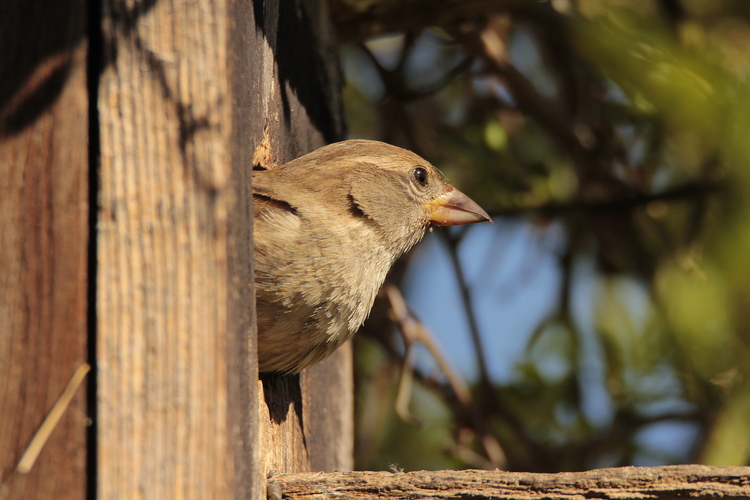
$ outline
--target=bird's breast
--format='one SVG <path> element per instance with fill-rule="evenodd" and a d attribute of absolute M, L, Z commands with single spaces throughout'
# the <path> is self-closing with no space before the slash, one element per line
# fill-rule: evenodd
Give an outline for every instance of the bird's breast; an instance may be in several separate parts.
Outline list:
<path fill-rule="evenodd" d="M 255 273 L 259 346 L 259 359 L 277 359 L 281 363 L 273 366 L 260 366 L 262 370 L 288 371 L 284 366 L 294 358 L 307 360 L 300 365 L 309 366 L 324 358 L 356 332 L 368 316 L 376 295 L 394 258 L 378 240 L 371 225 L 356 222 L 319 224 L 320 218 L 313 225 L 303 217 L 287 213 L 255 218 Z"/>

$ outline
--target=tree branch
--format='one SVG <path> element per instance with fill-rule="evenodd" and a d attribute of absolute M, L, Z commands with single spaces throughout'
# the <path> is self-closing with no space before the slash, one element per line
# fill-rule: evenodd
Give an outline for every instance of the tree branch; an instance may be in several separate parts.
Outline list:
<path fill-rule="evenodd" d="M 669 202 L 688 201 L 727 191 L 728 185 L 723 182 L 714 182 L 706 180 L 690 182 L 665 189 L 659 192 L 649 193 L 631 193 L 626 196 L 622 196 L 597 199 L 588 199 L 576 198 L 563 202 L 554 202 L 532 205 L 502 208 L 494 208 L 489 210 L 490 215 L 494 217 L 503 217 L 534 214 L 546 216 L 557 216 L 575 212 L 621 212 L 648 205 L 653 202 Z"/>

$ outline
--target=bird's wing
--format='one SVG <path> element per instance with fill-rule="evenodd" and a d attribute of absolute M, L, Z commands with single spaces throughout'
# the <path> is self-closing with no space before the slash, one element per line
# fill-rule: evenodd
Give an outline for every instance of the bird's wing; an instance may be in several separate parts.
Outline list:
<path fill-rule="evenodd" d="M 283 197 L 276 193 L 273 189 L 263 185 L 254 178 L 253 191 L 253 215 L 255 219 L 264 212 L 275 211 L 279 211 L 288 212 L 295 215 L 297 214 L 297 209 Z"/>

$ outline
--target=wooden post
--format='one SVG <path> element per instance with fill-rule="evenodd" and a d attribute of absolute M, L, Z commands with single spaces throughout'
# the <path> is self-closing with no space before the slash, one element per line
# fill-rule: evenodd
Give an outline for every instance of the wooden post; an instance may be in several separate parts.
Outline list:
<path fill-rule="evenodd" d="M 40 454 L 26 474 L 16 469 L 23 455 L 71 379 L 77 367 L 87 362 L 88 224 L 88 117 L 86 74 L 85 3 L 71 0 L 32 5 L 20 0 L 3 2 L 0 33 L 0 177 L 0 498 L 78 499 L 86 496 L 86 383 L 73 392 L 73 399 L 49 433 L 41 432 L 35 443 L 39 444 L 48 437 Z"/>
<path fill-rule="evenodd" d="M 750 498 L 750 467 L 714 467 L 694 465 L 685 466 L 608 468 L 583 472 L 550 474 L 491 471 L 486 470 L 390 472 L 380 471 L 282 474 L 271 479 L 269 489 L 276 497 L 290 500 L 317 498 L 345 498 L 354 500 L 407 499 L 444 499 L 469 498 L 479 500 L 508 499 L 540 499 L 578 500 L 585 498 L 596 498 L 630 500 L 647 500 L 656 498 L 668 500 L 722 499 L 733 500 Z"/>
<path fill-rule="evenodd" d="M 313 2 L 248 2 L 237 0 L 182 0 L 175 2 L 58 2 L 43 9 L 10 0 L 0 21 L 0 35 L 9 49 L 0 55 L 0 243 L 0 392 L 2 468 L 0 498 L 183 498 L 264 498 L 267 470 L 300 471 L 351 467 L 351 359 L 346 349 L 326 364 L 302 376 L 258 379 L 253 314 L 251 170 L 257 147 L 269 147 L 265 160 L 281 163 L 343 136 L 336 53 L 323 5 Z M 52 429 L 38 459 L 27 474 L 16 473 L 18 462 L 79 366 L 89 361 L 95 367 Z M 95 424 L 87 441 L 87 411 Z"/>
<path fill-rule="evenodd" d="M 99 206 L 96 231 L 98 264 L 96 304 L 97 338 L 97 498 L 226 498 L 232 492 L 234 463 L 229 415 L 228 348 L 237 332 L 228 331 L 228 213 L 232 202 L 229 142 L 231 125 L 227 63 L 227 2 L 194 1 L 141 3 L 105 1 L 102 21 L 104 57 L 97 98 L 100 139 Z"/>

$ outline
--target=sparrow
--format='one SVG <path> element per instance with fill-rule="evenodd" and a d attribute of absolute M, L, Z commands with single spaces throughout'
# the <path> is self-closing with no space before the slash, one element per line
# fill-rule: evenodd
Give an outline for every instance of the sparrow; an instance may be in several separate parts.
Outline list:
<path fill-rule="evenodd" d="M 254 252 L 259 371 L 297 373 L 325 359 L 356 332 L 368 316 L 380 287 L 393 263 L 423 237 L 427 228 L 491 221 L 487 213 L 472 200 L 449 184 L 435 167 L 415 153 L 381 142 L 366 140 L 349 140 L 326 146 L 290 162 L 267 170 L 254 170 L 252 181 L 254 228 Z"/>

